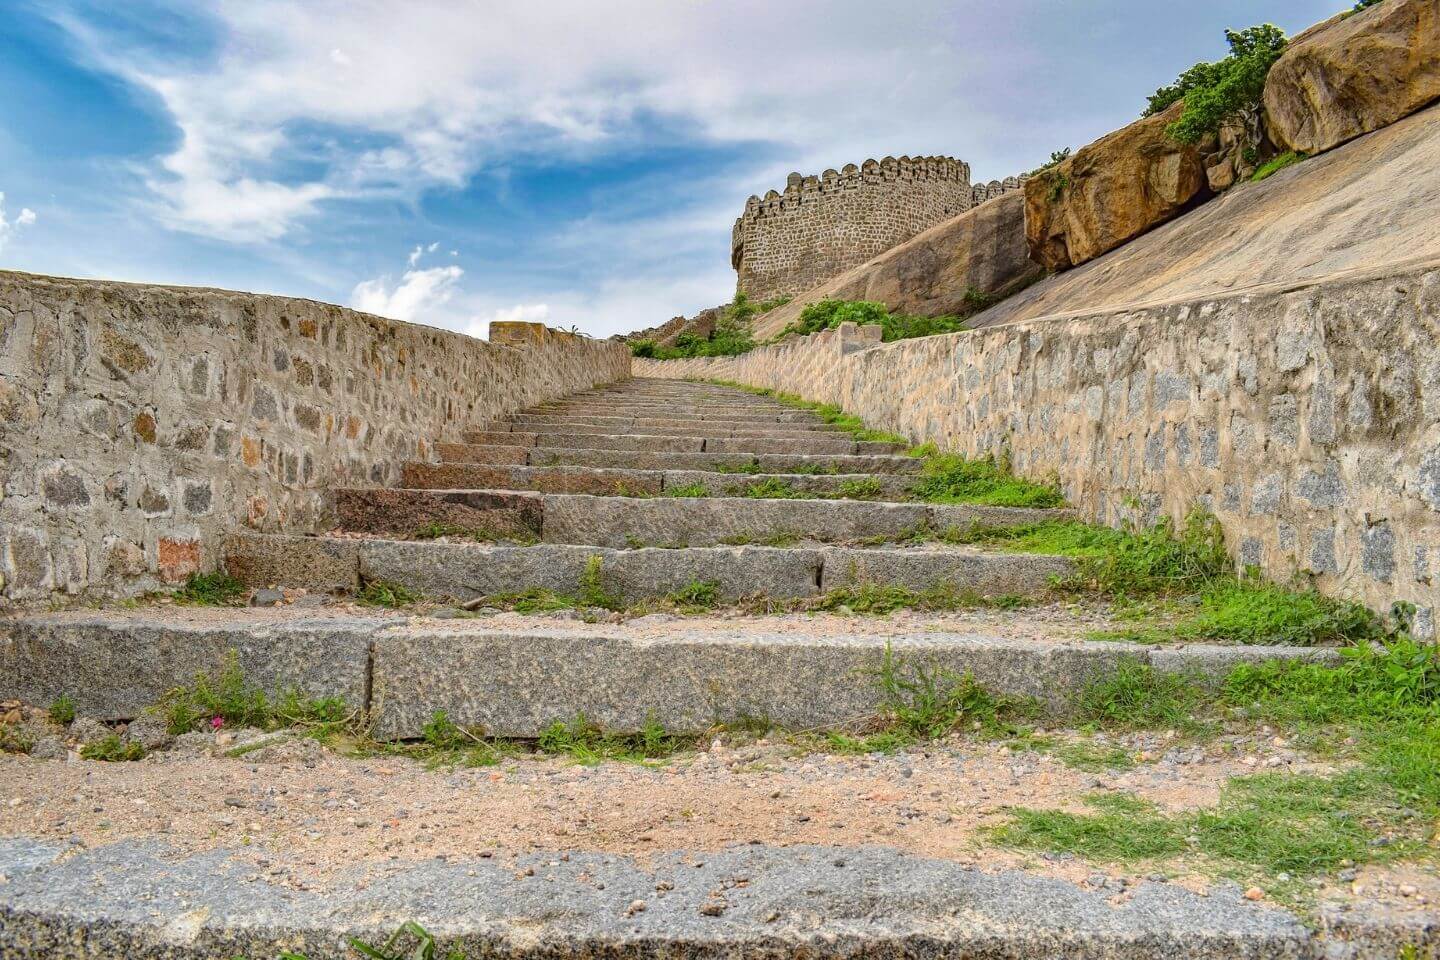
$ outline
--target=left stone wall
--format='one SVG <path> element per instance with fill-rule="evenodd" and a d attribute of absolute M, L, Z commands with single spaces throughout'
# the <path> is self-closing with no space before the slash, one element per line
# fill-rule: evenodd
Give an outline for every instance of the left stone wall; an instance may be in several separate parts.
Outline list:
<path fill-rule="evenodd" d="M 30 605 L 69 596 L 124 596 L 182 581 L 193 572 L 213 569 L 224 532 L 238 527 L 300 533 L 323 529 L 329 514 L 328 489 L 334 485 L 382 485 L 397 481 L 401 460 L 430 459 L 434 441 L 457 439 L 460 431 L 544 400 L 629 376 L 629 348 L 527 324 L 493 325 L 491 342 L 312 301 L 227 291 L 64 279 L 0 271 L 0 605 Z"/>

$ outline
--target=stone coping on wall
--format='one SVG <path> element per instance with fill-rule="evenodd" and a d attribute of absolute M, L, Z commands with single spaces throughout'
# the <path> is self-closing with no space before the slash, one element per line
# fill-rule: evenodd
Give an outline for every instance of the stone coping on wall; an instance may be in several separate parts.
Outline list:
<path fill-rule="evenodd" d="M 1006 450 L 1018 471 L 1031 476 L 1056 476 L 1072 504 L 1093 520 L 1115 525 L 1164 515 L 1178 520 L 1197 505 L 1217 514 L 1237 561 L 1283 581 L 1299 576 L 1331 594 L 1353 596 L 1383 610 L 1398 599 L 1418 606 L 1417 632 L 1433 636 L 1440 572 L 1440 260 L 1429 258 L 1344 273 L 1301 284 L 1265 284 L 1209 298 L 1074 312 L 954 334 L 876 345 L 875 334 L 850 327 L 762 347 L 740 357 L 636 362 L 636 376 L 723 379 L 797 394 L 809 400 L 837 404 L 875 427 L 975 456 Z"/>

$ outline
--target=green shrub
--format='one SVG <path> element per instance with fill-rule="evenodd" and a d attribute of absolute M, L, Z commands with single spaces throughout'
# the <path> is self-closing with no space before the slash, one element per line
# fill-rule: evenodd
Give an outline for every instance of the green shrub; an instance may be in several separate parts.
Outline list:
<path fill-rule="evenodd" d="M 631 344 L 632 356 L 638 358 L 654 358 L 656 354 L 657 346 L 656 342 L 652 339 L 642 339 Z"/>
<path fill-rule="evenodd" d="M 893 313 L 882 303 L 870 301 L 820 300 L 806 306 L 797 320 L 786 327 L 779 336 L 783 337 L 793 333 L 803 336 L 838 327 L 847 321 L 863 325 L 881 325 L 884 342 L 967 330 L 967 318 L 996 302 L 994 297 L 972 286 L 965 291 L 964 300 L 968 312 L 965 316 L 951 315 L 932 317 Z"/>
<path fill-rule="evenodd" d="M 1052 151 L 1050 155 L 1049 160 L 1033 170 L 1029 172 L 1028 176 L 1034 176 L 1052 168 L 1069 159 L 1072 154 L 1072 150 L 1069 146 L 1058 151 Z"/>
<path fill-rule="evenodd" d="M 1193 144 L 1218 131 L 1225 122 L 1257 113 L 1260 107 L 1266 78 L 1271 67 L 1281 54 L 1287 42 L 1283 31 L 1269 23 L 1239 31 L 1227 30 L 1225 35 L 1231 52 L 1225 59 L 1215 62 L 1200 62 L 1181 74 L 1175 83 L 1159 89 L 1149 99 L 1143 116 L 1152 116 L 1183 100 L 1184 107 L 1179 118 L 1167 128 L 1167 134 L 1182 143 Z"/>

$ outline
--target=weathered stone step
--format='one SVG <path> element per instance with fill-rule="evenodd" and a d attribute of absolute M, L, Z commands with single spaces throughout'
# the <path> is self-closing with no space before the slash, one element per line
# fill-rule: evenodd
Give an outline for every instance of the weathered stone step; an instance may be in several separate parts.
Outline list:
<path fill-rule="evenodd" d="M 736 436 L 708 437 L 700 436 L 590 433 L 557 433 L 544 435 L 543 440 L 547 446 L 575 449 L 595 449 L 661 452 L 777 453 L 807 455 L 836 454 L 888 454 L 901 452 L 908 448 L 905 444 L 856 441 L 843 434 L 815 435 L 804 438 Z M 476 433 L 470 443 L 476 446 L 491 444 L 504 447 L 534 447 L 540 435 L 527 433 Z"/>
<path fill-rule="evenodd" d="M 1248 902 L 1236 888 L 1194 893 L 1181 884 L 1137 879 L 1122 897 L 1060 877 L 976 867 L 879 845 L 741 845 L 705 852 L 644 849 L 643 854 L 543 848 L 392 863 L 382 872 L 358 864 L 322 885 L 296 886 L 256 874 L 254 854 L 220 849 L 196 852 L 151 839 L 123 839 L 88 849 L 63 840 L 0 839 L 0 927 L 11 934 L 7 960 L 271 958 L 299 954 L 319 960 L 348 956 L 350 940 L 382 944 L 401 920 L 418 918 L 439 938 L 436 955 L 528 960 L 540 957 L 602 957 L 623 960 L 804 957 L 808 960 L 876 958 L 1104 958 L 1108 960 L 1278 960 L 1282 958 L 1377 960 L 1432 954 L 1440 938 L 1423 919 L 1382 906 L 1323 905 L 1316 923 L 1278 906 Z M 302 851 L 271 851 L 276 875 L 300 871 Z"/>
<path fill-rule="evenodd" d="M 780 483 L 801 492 L 858 499 L 902 500 L 916 481 L 912 475 L 892 474 L 742 474 L 696 471 L 631 470 L 618 468 L 498 466 L 462 463 L 434 463 L 410 461 L 402 465 L 401 486 L 414 489 L 494 489 L 629 496 L 645 496 L 697 485 L 705 486 L 708 496 L 746 497 L 750 488 L 763 483 Z"/>
<path fill-rule="evenodd" d="M 540 588 L 575 597 L 582 592 L 587 568 L 599 557 L 599 584 L 605 593 L 624 603 L 661 598 L 697 583 L 712 584 L 723 601 L 762 596 L 782 601 L 872 582 L 920 591 L 941 587 L 986 596 L 1043 594 L 1055 579 L 1072 573 L 1074 564 L 1065 558 L 1023 554 L 998 554 L 964 548 L 875 549 L 825 546 L 805 547 L 730 546 L 620 549 L 560 544 L 518 546 L 357 538 L 238 534 L 226 539 L 224 561 L 229 573 L 253 587 L 276 585 L 324 592 L 353 591 L 364 581 L 380 580 L 399 583 L 427 597 L 462 601 Z"/>
<path fill-rule="evenodd" d="M 845 433 L 834 429 L 777 424 L 742 426 L 702 421 L 680 421 L 639 424 L 623 421 L 593 424 L 571 420 L 552 422 L 535 422 L 531 420 L 523 423 L 487 423 L 479 430 L 462 431 L 462 436 L 468 443 L 504 442 L 503 437 L 513 434 L 532 435 L 543 437 L 559 434 L 629 434 L 665 436 L 738 437 L 759 437 L 804 440 L 808 439 L 843 437 Z"/>
<path fill-rule="evenodd" d="M 853 542 L 876 538 L 901 538 L 921 528 L 943 530 L 981 524 L 988 526 L 1018 526 L 1071 515 L 1068 511 L 965 505 L 826 500 L 727 498 L 646 498 L 476 490 L 344 488 L 334 491 L 336 515 L 346 531 L 407 537 L 435 523 L 497 539 L 529 532 L 546 542 L 614 546 L 705 546 L 729 542 L 763 542 L 778 538 L 824 542 Z"/>
<path fill-rule="evenodd" d="M 438 443 L 436 449 L 438 457 L 444 462 L 504 465 L 554 466 L 560 465 L 655 470 L 665 469 L 719 471 L 757 466 L 761 471 L 774 473 L 815 472 L 917 474 L 923 469 L 923 461 L 912 457 L 875 455 L 816 455 L 634 452 L 597 449 L 574 449 L 550 447 L 496 446 Z"/>
<path fill-rule="evenodd" d="M 737 433 L 771 430 L 790 432 L 843 432 L 841 427 L 816 420 L 773 421 L 731 420 L 719 418 L 626 417 L 618 416 L 518 414 L 508 420 L 486 423 L 482 429 L 493 431 L 519 430 L 536 432 L 538 424 L 559 427 L 564 425 L 610 427 L 616 432 L 649 432 L 661 429 L 682 429 L 700 427 L 720 429 L 727 428 Z"/>
<path fill-rule="evenodd" d="M 818 422 L 819 418 L 812 414 L 785 407 L 695 407 L 665 403 L 643 404 L 625 404 L 586 402 L 582 403 L 554 403 L 529 408 L 519 413 L 530 415 L 544 414 L 561 415 L 567 414 L 646 417 L 680 419 L 721 419 L 735 421 L 791 420 L 797 422 Z"/>
<path fill-rule="evenodd" d="M 901 670 L 919 665 L 973 678 L 995 693 L 1035 698 L 1057 717 L 1064 717 L 1080 691 L 1130 657 L 1163 672 L 1220 677 L 1237 663 L 1284 659 L 1337 661 L 1335 650 L 1191 645 L 1172 648 L 1084 641 L 1050 642 L 943 633 L 892 636 L 809 634 L 800 631 L 687 633 L 683 623 L 660 635 L 614 626 L 539 626 L 515 630 L 487 629 L 484 620 L 436 621 L 320 616 L 301 622 L 254 618 L 240 612 L 188 622 L 151 614 L 39 615 L 11 620 L 0 653 L 0 691 L 40 705 L 68 694 L 82 715 L 127 720 L 158 701 L 167 690 L 223 665 L 231 649 L 247 678 L 276 694 L 291 687 L 313 696 L 335 696 L 369 710 L 375 735 L 388 739 L 416 738 L 438 709 L 459 725 L 502 736 L 534 737 L 554 721 L 584 715 L 609 731 L 635 731 L 652 719 L 674 732 L 701 733 L 715 724 L 762 717 L 782 728 L 809 729 L 861 721 L 879 714 L 884 695 L 874 676 L 888 655 L 900 658 Z"/>

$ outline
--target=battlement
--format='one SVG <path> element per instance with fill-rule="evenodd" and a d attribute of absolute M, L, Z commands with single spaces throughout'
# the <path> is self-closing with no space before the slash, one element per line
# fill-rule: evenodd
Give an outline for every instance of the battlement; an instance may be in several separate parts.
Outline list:
<path fill-rule="evenodd" d="M 732 263 L 739 275 L 738 288 L 755 300 L 798 294 L 967 209 L 976 202 L 977 190 L 971 186 L 969 165 L 950 156 L 909 157 L 874 159 L 809 176 L 791 172 L 783 192 L 771 189 L 765 196 L 750 196 L 732 231 Z M 990 187 L 982 187 L 988 200 Z"/>

